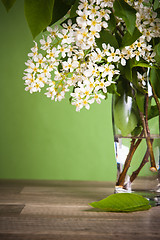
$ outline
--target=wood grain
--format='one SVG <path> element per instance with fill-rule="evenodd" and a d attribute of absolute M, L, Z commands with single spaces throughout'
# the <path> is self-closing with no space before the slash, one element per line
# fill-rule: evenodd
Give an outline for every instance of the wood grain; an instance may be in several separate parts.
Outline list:
<path fill-rule="evenodd" d="M 97 211 L 89 206 L 88 203 L 102 199 L 113 193 L 114 183 L 106 182 L 67 181 L 32 181 L 0 180 L 0 240 L 74 240 L 96 240 L 113 239 L 126 240 L 131 239 L 135 240 L 142 239 L 148 240 L 153 239 L 157 240 L 160 239 L 160 207 L 155 207 L 147 211 L 128 213 L 114 213 Z"/>

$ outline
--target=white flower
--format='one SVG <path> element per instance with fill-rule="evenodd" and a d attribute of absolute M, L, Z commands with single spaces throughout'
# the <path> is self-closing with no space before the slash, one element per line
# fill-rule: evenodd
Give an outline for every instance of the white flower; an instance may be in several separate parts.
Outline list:
<path fill-rule="evenodd" d="M 136 61 L 139 61 L 141 56 L 141 53 L 138 51 L 136 51 L 134 52 L 136 57 Z"/>
<path fill-rule="evenodd" d="M 81 99 L 81 92 L 82 94 L 81 88 L 78 87 L 77 89 L 76 87 L 74 92 L 70 94 L 71 96 L 72 97 L 79 100 Z"/>
<path fill-rule="evenodd" d="M 57 94 L 54 87 L 50 87 L 46 89 L 49 91 L 44 94 L 49 98 L 51 98 L 51 100 L 54 100 L 56 94 Z"/>
<path fill-rule="evenodd" d="M 63 29 L 60 31 L 62 32 L 57 34 L 59 38 L 63 39 L 62 40 L 61 44 L 65 44 L 65 43 L 69 44 L 73 42 L 74 42 L 73 35 L 73 33 L 71 32 L 68 33 L 68 30 L 64 29 Z"/>
<path fill-rule="evenodd" d="M 59 45 L 58 45 L 57 49 L 58 49 L 64 59 L 66 56 L 66 54 L 68 51 L 67 45 L 61 45 L 63 46 Z"/>
<path fill-rule="evenodd" d="M 103 65 L 99 67 L 99 71 L 102 72 L 102 76 L 103 78 L 107 76 L 108 76 L 108 80 L 111 81 L 113 77 L 114 73 L 113 68 L 114 70 L 115 66 L 111 64 L 109 65 L 110 64 L 106 64 L 104 65 Z"/>
<path fill-rule="evenodd" d="M 83 107 L 85 107 L 88 111 L 90 108 L 91 100 L 90 102 L 89 97 L 88 95 L 86 98 L 85 96 L 85 98 L 80 100 L 81 109 Z"/>
<path fill-rule="evenodd" d="M 147 73 L 145 72 L 143 75 L 138 72 L 137 73 L 137 77 L 142 85 L 145 86 L 146 86 L 147 77 Z"/>
<path fill-rule="evenodd" d="M 76 74 L 74 74 L 69 78 L 67 80 L 67 84 L 70 86 L 75 86 L 75 85 L 78 80 L 78 78 Z"/>
<path fill-rule="evenodd" d="M 126 58 L 127 52 L 125 48 L 123 49 L 122 49 L 119 55 L 119 58 L 121 59 L 119 59 L 122 66 L 125 66 L 126 64 Z"/>
<path fill-rule="evenodd" d="M 95 92 L 93 96 L 92 97 L 94 98 L 91 99 L 91 103 L 94 103 L 96 101 L 99 105 L 101 103 L 101 99 L 105 99 L 105 96 L 100 93 Z"/>
<path fill-rule="evenodd" d="M 156 12 L 152 12 L 152 16 L 148 16 L 150 17 L 146 19 L 145 20 L 143 23 L 145 25 L 152 25 L 153 23 L 158 21 L 158 19 L 156 19 L 157 15 L 157 13 Z"/>
<path fill-rule="evenodd" d="M 53 40 L 49 37 L 51 36 L 47 36 L 47 42 L 44 38 L 40 40 L 41 45 L 41 49 L 44 50 L 48 49 L 49 48 L 52 41 Z"/>
<path fill-rule="evenodd" d="M 80 16 L 76 18 L 77 24 L 82 28 L 86 28 L 87 24 L 87 20 L 89 12 L 88 11 L 84 9 L 83 13 L 81 10 L 76 11 L 78 12 L 76 13 Z"/>
<path fill-rule="evenodd" d="M 38 51 L 38 47 L 36 42 L 34 40 L 35 46 L 32 48 L 31 49 L 32 52 L 27 55 L 32 58 L 33 58 L 34 61 L 38 60 L 37 59 Z"/>
<path fill-rule="evenodd" d="M 36 82 L 35 82 L 31 84 L 32 90 L 32 92 L 41 92 L 41 84 Z"/>
<path fill-rule="evenodd" d="M 100 33 L 102 28 L 107 30 L 108 26 L 108 21 L 112 12 L 113 4 L 114 0 L 79 0 L 79 4 L 77 12 L 76 24 L 72 24 L 71 18 L 66 22 L 61 24 L 61 29 L 56 26 L 53 28 L 47 26 L 48 35 L 40 40 L 40 52 L 36 42 L 28 55 L 28 59 L 25 63 L 27 67 L 24 71 L 23 79 L 25 86 L 25 90 L 31 93 L 40 92 L 43 87 L 47 90 L 45 95 L 55 101 L 60 101 L 65 98 L 65 93 L 73 89 L 75 90 L 70 94 L 72 98 L 72 104 L 76 106 L 76 111 L 80 111 L 83 107 L 89 110 L 91 103 L 97 102 L 99 105 L 104 98 L 107 92 L 107 87 L 114 83 L 115 75 L 121 74 L 117 68 L 121 65 L 128 67 L 127 60 L 134 58 L 137 62 L 142 59 L 148 62 L 152 65 L 155 61 L 154 57 L 156 54 L 153 50 L 151 39 L 160 37 L 160 22 L 156 12 L 153 11 L 151 7 L 143 6 L 142 0 L 134 1 L 124 0 L 129 4 L 136 9 L 136 25 L 142 36 L 129 46 L 126 46 L 122 49 L 116 49 L 108 44 L 102 43 L 102 49 L 97 47 L 97 38 L 100 38 Z M 146 89 L 146 74 L 137 73 L 137 78 L 141 87 Z M 117 25 L 124 34 L 127 30 L 125 23 L 122 19 L 116 16 Z"/>
<path fill-rule="evenodd" d="M 83 107 L 83 105 L 82 105 L 80 100 L 73 99 L 75 100 L 72 101 L 72 105 L 75 105 L 76 107 L 76 111 L 79 112 Z"/>
<path fill-rule="evenodd" d="M 54 39 L 56 37 L 59 30 L 58 26 L 55 26 L 53 30 L 51 27 L 47 27 L 47 31 L 50 32 L 50 36 Z"/>
<path fill-rule="evenodd" d="M 65 91 L 60 91 L 62 92 L 58 92 L 55 96 L 55 101 L 60 101 L 65 98 Z"/>
<path fill-rule="evenodd" d="M 89 11 L 88 10 L 89 14 L 89 18 L 92 19 L 96 18 L 97 14 L 98 11 L 100 7 L 98 6 L 89 5 L 88 7 Z"/>
<path fill-rule="evenodd" d="M 103 0 L 100 5 L 102 9 L 103 8 L 107 7 L 112 8 L 113 6 L 113 4 L 114 0 Z"/>
<path fill-rule="evenodd" d="M 42 72 L 41 74 L 37 74 L 36 82 L 40 84 L 41 87 L 44 87 L 44 83 L 46 83 L 48 79 Z"/>
<path fill-rule="evenodd" d="M 99 21 L 96 19 L 91 19 L 93 20 L 88 20 L 87 23 L 88 26 L 90 26 L 90 31 L 100 32 L 101 30 L 101 21 Z"/>
<path fill-rule="evenodd" d="M 86 28 L 79 30 L 76 31 L 75 36 L 78 41 L 84 40 L 83 41 L 87 38 L 88 33 L 88 29 Z"/>
<path fill-rule="evenodd" d="M 108 56 L 107 59 L 108 62 L 118 62 L 118 61 L 120 57 L 119 58 L 120 52 L 119 48 L 118 50 L 117 48 L 115 52 L 114 47 L 110 47 L 110 52 L 107 52 L 106 55 Z"/>
<path fill-rule="evenodd" d="M 43 69 L 42 68 L 40 72 L 46 77 L 49 78 L 51 78 L 51 73 L 49 73 L 53 70 L 47 66 L 46 65 Z"/>
<path fill-rule="evenodd" d="M 80 5 L 79 3 L 78 9 L 81 9 L 79 10 L 83 9 L 87 9 L 88 5 L 88 0 L 80 0 Z"/>
<path fill-rule="evenodd" d="M 96 85 L 96 83 L 93 76 L 89 78 L 88 78 L 83 81 L 87 88 L 88 87 L 92 93 L 92 91 L 93 91 Z"/>
<path fill-rule="evenodd" d="M 107 93 L 107 87 L 112 83 L 108 81 L 107 81 L 104 79 L 99 79 L 101 80 L 97 80 L 96 83 L 97 86 L 95 87 L 95 91 L 97 91 L 101 89 L 102 89 L 104 93 Z"/>
<path fill-rule="evenodd" d="M 29 91 L 32 95 L 33 91 L 33 87 L 31 85 L 27 85 L 29 86 L 25 87 L 25 91 Z"/>
<path fill-rule="evenodd" d="M 96 65 L 92 65 L 92 63 L 89 63 L 86 70 L 85 69 L 84 74 L 86 77 L 97 76 L 98 66 Z"/>
<path fill-rule="evenodd" d="M 97 50 L 91 53 L 91 57 L 92 61 L 96 62 L 100 62 L 103 57 L 104 57 L 104 53 L 98 48 L 95 49 Z"/>
<path fill-rule="evenodd" d="M 123 48 L 123 53 L 125 53 L 125 59 L 127 59 L 127 60 L 134 57 L 135 56 L 134 52 L 134 48 L 132 48 L 132 44 L 131 46 L 126 46 L 124 50 Z"/>
<path fill-rule="evenodd" d="M 51 49 L 47 49 L 47 53 L 49 53 L 45 56 L 48 58 L 52 61 L 55 61 L 55 58 L 58 58 L 60 52 L 61 51 L 57 50 L 58 49 L 54 47 Z"/>
<path fill-rule="evenodd" d="M 146 38 L 146 39 L 149 43 L 152 37 L 153 37 L 152 32 L 150 27 L 150 29 L 148 28 L 143 30 L 143 34 Z"/>
<path fill-rule="evenodd" d="M 149 53 L 151 52 L 147 52 L 145 56 L 144 57 L 145 60 L 151 63 L 156 61 L 155 60 L 154 58 L 156 54 L 155 52 Z"/>
<path fill-rule="evenodd" d="M 75 24 L 72 25 L 72 21 L 70 18 L 67 22 L 67 24 L 65 23 L 62 24 L 63 28 L 67 29 L 69 33 L 70 32 L 75 30 L 73 29 L 75 29 L 77 25 Z"/>
<path fill-rule="evenodd" d="M 68 60 L 62 63 L 63 67 L 66 71 L 69 70 L 71 71 L 69 72 L 73 72 L 74 69 L 78 67 L 79 64 L 78 61 L 74 60 L 70 58 L 68 58 Z"/>
<path fill-rule="evenodd" d="M 103 17 L 107 22 L 110 18 L 109 13 L 111 13 L 111 11 L 107 9 L 103 9 L 103 8 L 99 10 L 97 14 L 98 18 L 97 17 L 98 21 L 100 18 L 100 21 Z"/>
<path fill-rule="evenodd" d="M 41 53 L 37 55 L 36 59 L 33 60 L 36 62 L 38 62 L 40 68 L 41 65 L 42 69 L 45 65 L 46 59 L 47 58 L 43 57 L 43 55 Z"/>
<path fill-rule="evenodd" d="M 38 72 L 40 72 L 39 65 L 39 63 L 33 63 L 33 62 L 27 67 L 29 68 L 25 69 L 26 72 L 34 74 Z"/>

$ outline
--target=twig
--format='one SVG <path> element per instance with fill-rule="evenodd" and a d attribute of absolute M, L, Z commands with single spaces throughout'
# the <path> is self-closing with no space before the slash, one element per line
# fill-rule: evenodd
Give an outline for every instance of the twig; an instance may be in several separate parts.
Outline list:
<path fill-rule="evenodd" d="M 123 170 L 120 175 L 116 184 L 116 186 L 120 186 L 123 187 L 125 180 L 126 174 L 130 166 L 131 161 L 134 154 L 134 153 L 142 140 L 141 138 L 143 135 L 144 132 L 143 129 L 140 135 L 138 141 L 137 139 L 137 142 L 135 138 L 132 139 L 130 149 L 125 162 Z"/>
<path fill-rule="evenodd" d="M 150 170 L 154 172 L 158 171 L 157 170 L 155 162 L 154 153 L 153 155 L 153 150 L 151 142 L 150 135 L 148 134 L 146 124 L 143 113 L 139 110 L 139 112 L 142 122 L 144 130 L 144 134 L 147 144 L 150 155 L 150 159 L 151 165 Z"/>
<path fill-rule="evenodd" d="M 118 26 L 116 26 L 117 29 L 120 33 L 123 38 L 124 34 L 120 27 Z"/>
<path fill-rule="evenodd" d="M 135 170 L 132 174 L 130 178 L 130 182 L 132 183 L 138 175 L 141 170 L 143 167 L 148 161 L 149 156 L 150 154 L 148 148 L 147 148 L 146 152 L 142 161 L 140 165 L 137 170 Z M 153 143 L 153 139 L 152 138 L 151 143 Z"/>
<path fill-rule="evenodd" d="M 148 104 L 149 98 L 148 93 L 146 93 L 145 98 L 145 119 L 146 129 L 148 136 L 150 136 L 150 132 L 148 124 Z"/>
<path fill-rule="evenodd" d="M 158 110 L 159 114 L 159 135 L 160 133 L 160 103 L 158 98 L 156 94 L 152 84 L 150 80 L 149 82 L 152 88 L 153 97 L 154 97 Z"/>

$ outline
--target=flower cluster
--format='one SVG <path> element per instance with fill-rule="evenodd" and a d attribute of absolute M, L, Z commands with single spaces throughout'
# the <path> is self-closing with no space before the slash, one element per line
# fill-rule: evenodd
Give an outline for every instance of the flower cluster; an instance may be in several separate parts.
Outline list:
<path fill-rule="evenodd" d="M 160 35 L 160 20 L 157 16 L 157 12 L 153 11 L 153 9 L 144 5 L 143 2 L 145 1 L 133 1 L 132 4 L 137 11 L 136 16 L 136 23 L 137 27 L 139 30 L 143 35 L 149 43 L 152 38 L 159 37 Z"/>
<path fill-rule="evenodd" d="M 36 92 L 40 92 L 43 87 L 46 87 L 46 96 L 51 98 L 51 100 L 60 101 L 65 98 L 65 94 L 71 90 L 70 96 L 72 100 L 72 104 L 76 106 L 76 111 L 80 111 L 84 106 L 87 110 L 93 102 L 101 103 L 101 100 L 106 98 L 107 89 L 110 85 L 115 83 L 120 73 L 119 68 L 119 64 L 125 66 L 128 59 L 135 58 L 137 62 L 142 58 L 151 64 L 155 61 L 154 58 L 155 54 L 152 49 L 152 45 L 148 43 L 150 39 L 148 34 L 145 29 L 149 29 L 151 37 L 159 36 L 159 23 L 156 18 L 156 15 L 148 11 L 148 15 L 146 15 L 146 7 L 137 10 L 137 26 L 143 35 L 131 45 L 127 46 L 122 49 L 116 49 L 109 44 L 102 43 L 101 48 L 97 46 L 96 39 L 100 38 L 100 33 L 102 29 L 107 29 L 109 20 L 113 5 L 113 0 L 108 1 L 98 0 L 89 1 L 87 0 L 81 0 L 77 12 L 76 23 L 72 24 L 70 19 L 60 27 L 56 26 L 54 28 L 48 27 L 47 29 L 48 33 L 40 41 L 40 47 L 35 41 L 35 46 L 31 49 L 31 53 L 28 54 L 29 59 L 26 63 L 27 67 L 25 70 L 24 77 L 26 87 L 25 90 L 31 93 Z M 138 8 L 135 2 L 135 8 Z M 151 19 L 151 13 L 152 17 L 153 21 Z M 143 14 L 145 15 L 143 19 Z"/>

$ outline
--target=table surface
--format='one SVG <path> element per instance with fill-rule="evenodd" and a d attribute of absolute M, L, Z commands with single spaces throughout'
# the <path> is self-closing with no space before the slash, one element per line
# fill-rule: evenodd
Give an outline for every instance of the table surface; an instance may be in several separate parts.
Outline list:
<path fill-rule="evenodd" d="M 120 240 L 143 239 L 147 240 L 152 239 L 160 239 L 160 207 L 154 207 L 146 211 L 127 213 L 101 212 L 91 207 L 88 203 L 102 199 L 113 193 L 114 183 L 110 182 L 76 181 L 42 181 L 36 180 L 32 181 L 12 180 L 0 180 L 0 240 L 76 240 L 91 240 L 116 239 Z"/>

